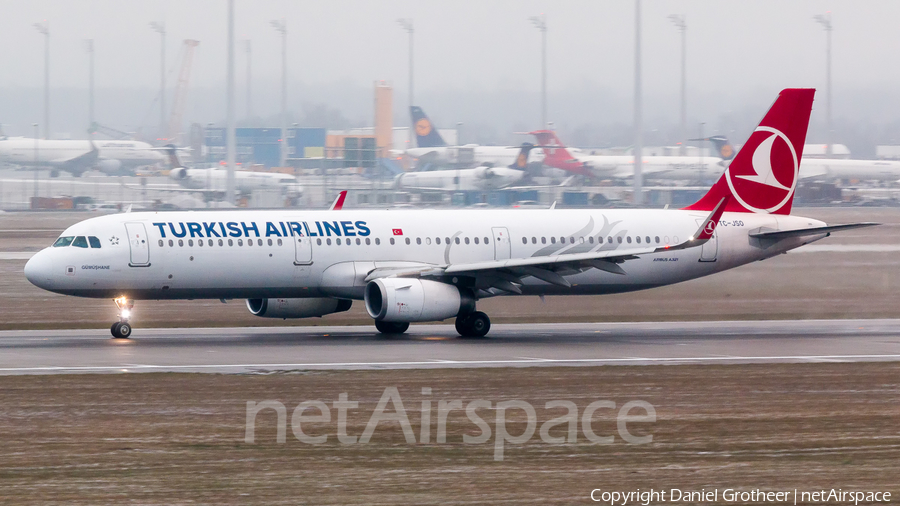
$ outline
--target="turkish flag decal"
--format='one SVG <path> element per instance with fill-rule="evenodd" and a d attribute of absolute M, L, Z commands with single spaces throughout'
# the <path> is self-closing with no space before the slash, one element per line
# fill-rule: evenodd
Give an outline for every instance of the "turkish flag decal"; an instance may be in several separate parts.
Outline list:
<path fill-rule="evenodd" d="M 392 229 L 393 235 L 396 236 L 402 236 L 403 234 L 403 233 L 402 229 L 394 228 L 396 229 Z"/>

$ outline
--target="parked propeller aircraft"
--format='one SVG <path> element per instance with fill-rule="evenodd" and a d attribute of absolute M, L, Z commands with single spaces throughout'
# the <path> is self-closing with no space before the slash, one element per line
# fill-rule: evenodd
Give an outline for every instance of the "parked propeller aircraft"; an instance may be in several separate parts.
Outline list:
<path fill-rule="evenodd" d="M 820 220 L 790 215 L 814 94 L 813 89 L 787 89 L 782 92 L 725 172 L 699 201 L 681 210 L 526 209 L 522 210 L 234 210 L 215 212 L 171 212 L 118 214 L 89 219 L 68 227 L 53 245 L 35 254 L 24 267 L 25 275 L 34 285 L 60 294 L 98 298 L 114 298 L 121 312 L 110 330 L 116 338 L 129 337 L 135 299 L 244 299 L 251 314 L 273 318 L 306 318 L 344 311 L 355 301 L 363 301 L 379 332 L 403 333 L 411 323 L 455 318 L 457 332 L 465 336 L 485 336 L 490 328 L 489 316 L 475 308 L 479 300 L 492 296 L 608 294 L 646 289 L 681 282 L 776 256 L 846 229 L 871 225 L 867 223 L 828 226 Z"/>

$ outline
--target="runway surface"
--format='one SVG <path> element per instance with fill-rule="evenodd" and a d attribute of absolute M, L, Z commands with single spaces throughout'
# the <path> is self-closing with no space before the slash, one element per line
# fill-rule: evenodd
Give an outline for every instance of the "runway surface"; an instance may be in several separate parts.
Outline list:
<path fill-rule="evenodd" d="M 732 363 L 900 361 L 900 320 L 805 320 L 801 321 L 695 322 L 494 325 L 487 339 L 461 339 L 450 325 L 413 325 L 405 335 L 383 336 L 369 326 L 345 327 L 216 328 L 194 329 L 136 329 L 131 340 L 113 340 L 105 330 L 39 331 L 0 331 L 0 374 L 92 373 L 97 372 L 153 372 L 264 373 L 300 370 L 428 368 L 682 364 L 687 363 Z"/>

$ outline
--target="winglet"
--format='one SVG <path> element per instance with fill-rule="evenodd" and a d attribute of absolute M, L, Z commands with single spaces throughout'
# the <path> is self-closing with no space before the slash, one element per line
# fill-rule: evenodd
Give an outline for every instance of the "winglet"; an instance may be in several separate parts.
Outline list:
<path fill-rule="evenodd" d="M 698 230 L 686 241 L 676 245 L 657 248 L 657 252 L 685 249 L 702 245 L 710 240 L 721 217 L 725 210 L 731 197 L 729 194 L 721 198 L 719 202 L 713 209 L 706 219 L 702 223 Z"/>
<path fill-rule="evenodd" d="M 341 210 L 343 206 L 347 194 L 347 190 L 342 190 L 338 195 L 332 204 L 329 210 Z"/>

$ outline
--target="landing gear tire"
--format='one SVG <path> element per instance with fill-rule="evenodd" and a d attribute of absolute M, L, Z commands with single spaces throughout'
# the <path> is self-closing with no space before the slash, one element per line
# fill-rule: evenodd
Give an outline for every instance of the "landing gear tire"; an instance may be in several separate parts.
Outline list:
<path fill-rule="evenodd" d="M 458 332 L 464 337 L 473 337 L 480 338 L 486 336 L 490 329 L 491 325 L 489 316 L 482 312 L 478 311 L 467 315 L 458 317 L 455 325 Z"/>
<path fill-rule="evenodd" d="M 125 339 L 129 338 L 132 332 L 132 328 L 129 323 L 125 322 L 117 322 L 112 325 L 111 330 L 113 337 L 120 339 Z"/>
<path fill-rule="evenodd" d="M 392 322 L 376 321 L 375 324 L 376 329 L 381 333 L 386 334 L 401 334 L 407 331 L 410 324 L 407 322 Z"/>

